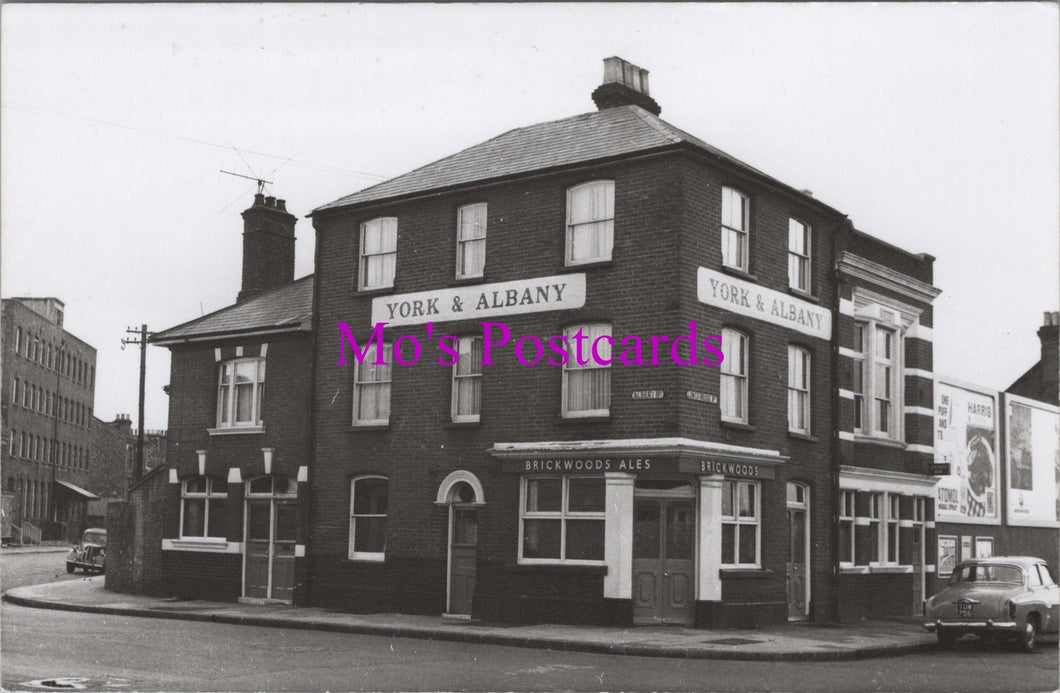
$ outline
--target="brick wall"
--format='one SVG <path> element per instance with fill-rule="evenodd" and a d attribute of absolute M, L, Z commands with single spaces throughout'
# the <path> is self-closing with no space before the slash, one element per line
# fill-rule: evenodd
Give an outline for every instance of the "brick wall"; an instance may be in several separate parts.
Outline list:
<path fill-rule="evenodd" d="M 106 523 L 108 538 L 105 585 L 106 589 L 118 592 L 155 595 L 166 594 L 161 546 L 167 507 L 166 469 L 158 468 L 148 474 L 130 490 L 128 501 L 110 503 L 107 508 Z"/>

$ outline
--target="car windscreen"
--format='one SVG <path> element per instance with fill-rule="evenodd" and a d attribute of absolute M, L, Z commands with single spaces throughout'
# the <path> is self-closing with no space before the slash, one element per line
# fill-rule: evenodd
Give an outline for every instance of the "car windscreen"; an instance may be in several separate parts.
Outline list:
<path fill-rule="evenodd" d="M 106 546 L 107 541 L 107 537 L 106 533 L 98 532 L 86 532 L 83 537 L 83 543 L 88 543 Z"/>
<path fill-rule="evenodd" d="M 983 583 L 987 582 L 1019 585 L 1023 584 L 1023 577 L 1022 572 L 1017 566 L 1003 565 L 964 565 L 954 572 L 950 584 L 969 583 Z"/>

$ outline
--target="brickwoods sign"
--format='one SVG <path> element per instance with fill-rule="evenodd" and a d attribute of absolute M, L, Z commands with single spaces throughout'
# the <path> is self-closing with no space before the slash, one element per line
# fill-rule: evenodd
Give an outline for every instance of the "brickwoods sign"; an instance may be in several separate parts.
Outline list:
<path fill-rule="evenodd" d="M 585 305 L 586 293 L 585 273 L 578 273 L 531 279 L 378 297 L 372 300 L 372 324 L 386 323 L 391 326 L 398 326 L 459 320 L 480 320 L 488 317 L 580 308 Z"/>
<path fill-rule="evenodd" d="M 697 277 L 697 299 L 703 303 L 735 313 L 792 329 L 814 337 L 831 340 L 831 311 L 805 300 L 742 280 L 700 266 Z"/>
<path fill-rule="evenodd" d="M 587 474 L 611 472 L 640 472 L 721 475 L 732 477 L 769 479 L 775 478 L 775 465 L 762 463 L 726 461 L 695 456 L 680 455 L 667 457 L 654 456 L 648 457 L 560 456 L 545 458 L 502 459 L 502 472 L 526 474 L 541 473 L 582 473 Z"/>

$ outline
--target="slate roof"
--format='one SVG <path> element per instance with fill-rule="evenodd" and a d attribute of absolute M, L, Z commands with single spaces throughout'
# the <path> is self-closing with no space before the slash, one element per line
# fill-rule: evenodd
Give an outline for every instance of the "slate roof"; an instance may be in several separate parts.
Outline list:
<path fill-rule="evenodd" d="M 789 186 L 761 172 L 635 105 L 625 105 L 516 129 L 409 172 L 316 208 L 310 215 L 326 210 L 540 170 L 639 153 L 685 144 L 706 152 L 790 190 Z"/>
<path fill-rule="evenodd" d="M 149 340 L 156 344 L 172 344 L 193 340 L 200 341 L 206 338 L 219 338 L 263 331 L 310 331 L 313 296 L 313 275 L 308 275 L 295 281 L 244 301 L 155 334 Z"/>

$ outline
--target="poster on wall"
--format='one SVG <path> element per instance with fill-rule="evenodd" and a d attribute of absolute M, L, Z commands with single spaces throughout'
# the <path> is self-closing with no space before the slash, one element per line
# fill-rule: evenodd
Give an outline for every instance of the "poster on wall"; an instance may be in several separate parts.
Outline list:
<path fill-rule="evenodd" d="M 938 380 L 935 387 L 934 463 L 936 468 L 945 469 L 947 473 L 939 478 L 936 488 L 936 520 L 964 523 L 1000 524 L 1000 479 L 997 449 L 997 423 L 996 394 Z"/>
<path fill-rule="evenodd" d="M 973 536 L 961 536 L 961 545 L 960 560 L 968 560 L 974 558 L 973 551 Z"/>
<path fill-rule="evenodd" d="M 993 547 L 994 541 L 992 537 L 976 537 L 975 544 L 975 558 L 987 558 L 993 556 Z"/>
<path fill-rule="evenodd" d="M 1007 522 L 1012 525 L 1053 527 L 1060 526 L 1060 434 L 1060 410 L 1053 406 L 1013 395 L 1005 395 L 1005 415 L 1006 449 L 1004 458 L 1007 474 Z"/>
<path fill-rule="evenodd" d="M 938 550 L 937 573 L 939 577 L 947 577 L 951 575 L 957 563 L 957 537 L 940 535 L 938 538 Z"/>

